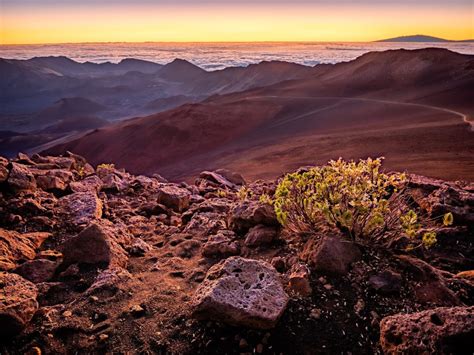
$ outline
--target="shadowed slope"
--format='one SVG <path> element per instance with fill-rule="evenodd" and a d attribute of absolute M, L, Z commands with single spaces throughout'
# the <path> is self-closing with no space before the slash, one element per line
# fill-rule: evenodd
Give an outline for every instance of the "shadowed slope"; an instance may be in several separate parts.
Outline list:
<path fill-rule="evenodd" d="M 398 166 L 396 162 L 405 161 L 412 171 L 440 177 L 474 179 L 474 144 L 473 135 L 463 118 L 472 114 L 474 108 L 469 96 L 474 90 L 474 61 L 472 57 L 437 48 L 411 51 L 401 50 L 367 54 L 352 62 L 315 67 L 313 76 L 244 92 L 211 98 L 199 105 L 190 105 L 149 117 L 129 121 L 123 124 L 97 131 L 80 139 L 52 149 L 55 153 L 70 150 L 83 154 L 94 162 L 112 161 L 134 172 L 147 173 L 159 172 L 173 178 L 190 176 L 203 169 L 218 166 L 245 167 L 241 170 L 250 178 L 275 176 L 288 168 L 339 157 L 354 158 L 370 155 L 386 155 L 388 167 Z"/>

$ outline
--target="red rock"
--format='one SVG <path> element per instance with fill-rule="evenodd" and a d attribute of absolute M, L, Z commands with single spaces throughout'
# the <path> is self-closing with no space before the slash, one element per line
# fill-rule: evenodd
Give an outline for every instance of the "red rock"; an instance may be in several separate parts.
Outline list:
<path fill-rule="evenodd" d="M 6 182 L 9 174 L 8 165 L 8 160 L 0 156 L 0 183 Z"/>
<path fill-rule="evenodd" d="M 174 211 L 181 212 L 189 207 L 191 193 L 187 189 L 178 187 L 173 185 L 167 185 L 160 188 L 158 192 L 157 202 L 164 205 L 169 208 L 173 209 Z"/>
<path fill-rule="evenodd" d="M 301 258 L 305 261 L 316 271 L 327 274 L 344 275 L 348 272 L 351 264 L 361 258 L 361 253 L 358 247 L 352 242 L 344 240 L 340 237 L 330 237 L 326 236 L 319 239 L 312 239 L 308 241 L 304 248 Z"/>
<path fill-rule="evenodd" d="M 28 260 L 35 259 L 36 251 L 41 245 L 50 235 L 49 233 L 39 232 L 23 234 L 13 231 L 8 231 L 0 228 L 0 270 L 12 270 L 20 263 Z"/>
<path fill-rule="evenodd" d="M 244 244 L 250 247 L 254 247 L 266 245 L 270 244 L 277 236 L 277 232 L 275 227 L 270 227 L 262 225 L 258 225 L 251 228 L 246 235 Z"/>
<path fill-rule="evenodd" d="M 121 230 L 108 221 L 102 220 L 90 224 L 89 226 L 76 236 L 69 239 L 62 244 L 61 248 L 63 255 L 63 265 L 67 266 L 72 264 L 79 263 L 92 264 L 103 263 L 110 267 L 118 266 L 125 267 L 129 257 L 121 245 L 130 244 L 130 238 Z"/>
<path fill-rule="evenodd" d="M 82 192 L 95 191 L 96 193 L 100 191 L 102 187 L 102 180 L 98 177 L 96 175 L 92 175 L 82 180 L 73 182 L 70 183 L 70 187 L 73 193 L 74 192 Z"/>
<path fill-rule="evenodd" d="M 43 174 L 37 174 L 33 171 L 34 176 L 35 174 L 37 185 L 38 187 L 46 191 L 51 191 L 58 190 L 63 191 L 67 188 L 69 183 L 72 179 L 73 175 L 70 171 L 62 169 L 52 169 Z"/>
<path fill-rule="evenodd" d="M 238 243 L 234 240 L 236 237 L 234 233 L 230 231 L 221 231 L 216 234 L 209 237 L 207 242 L 203 247 L 202 252 L 202 256 L 210 258 L 223 258 L 231 256 L 240 254 L 240 247 Z"/>
<path fill-rule="evenodd" d="M 199 177 L 200 178 L 196 180 L 196 185 L 199 185 L 200 181 L 200 180 L 204 180 L 223 188 L 234 189 L 235 185 L 222 176 L 214 172 L 206 171 L 204 171 L 200 173 Z"/>
<path fill-rule="evenodd" d="M 456 278 L 460 278 L 472 281 L 474 281 L 474 270 L 467 270 L 469 271 L 464 271 L 459 273 L 455 275 Z"/>
<path fill-rule="evenodd" d="M 36 189 L 36 181 L 33 175 L 26 166 L 16 163 L 12 162 L 10 165 L 10 170 L 7 182 L 12 188 L 20 190 L 32 190 Z"/>
<path fill-rule="evenodd" d="M 397 256 L 406 271 L 411 274 L 414 279 L 418 281 L 414 287 L 414 295 L 419 302 L 426 304 L 431 304 L 439 306 L 454 306 L 462 304 L 456 295 L 456 294 L 447 287 L 442 272 L 429 264 L 419 259 L 406 255 Z"/>
<path fill-rule="evenodd" d="M 373 289 L 382 294 L 389 294 L 396 293 L 400 291 L 402 278 L 400 274 L 390 270 L 384 270 L 384 271 L 376 275 L 371 276 L 369 279 L 369 286 Z"/>
<path fill-rule="evenodd" d="M 474 347 L 474 307 L 455 307 L 451 308 L 437 308 L 430 310 L 409 314 L 399 314 L 383 318 L 380 324 L 380 342 L 382 349 L 385 354 L 454 354 L 469 353 Z"/>
<path fill-rule="evenodd" d="M 267 204 L 262 204 L 255 201 L 245 201 L 235 206 L 230 213 L 229 220 L 229 225 L 235 232 L 246 232 L 253 227 L 260 224 L 268 226 L 279 226 L 273 207 Z"/>
<path fill-rule="evenodd" d="M 18 275 L 4 272 L 0 272 L 0 338 L 8 338 L 16 335 L 21 332 L 34 315 L 38 308 L 37 295 L 37 289 L 34 284 Z"/>
<path fill-rule="evenodd" d="M 39 283 L 48 281 L 53 277 L 57 267 L 58 263 L 49 260 L 43 259 L 37 259 L 35 260 L 31 260 L 24 263 L 17 268 L 15 272 L 22 276 L 26 279 L 34 283 Z"/>
<path fill-rule="evenodd" d="M 242 175 L 239 174 L 231 171 L 227 169 L 218 169 L 214 171 L 217 175 L 218 174 L 230 182 L 236 185 L 241 186 L 246 185 L 246 182 Z"/>
<path fill-rule="evenodd" d="M 196 291 L 191 302 L 194 308 L 194 316 L 199 319 L 211 319 L 228 323 L 233 325 L 265 329 L 273 328 L 284 311 L 288 302 L 288 298 L 281 284 L 278 274 L 274 268 L 266 262 L 235 257 L 231 257 L 210 268 L 205 279 Z"/>
<path fill-rule="evenodd" d="M 102 203 L 95 192 L 78 192 L 68 195 L 59 199 L 59 203 L 64 209 L 71 219 L 72 222 L 79 225 L 86 224 L 94 220 L 101 218 L 102 214 Z"/>
<path fill-rule="evenodd" d="M 297 264 L 292 267 L 292 271 L 289 277 L 289 286 L 292 291 L 303 296 L 310 296 L 312 293 L 312 289 L 310 283 L 310 271 L 306 265 L 301 264 Z"/>

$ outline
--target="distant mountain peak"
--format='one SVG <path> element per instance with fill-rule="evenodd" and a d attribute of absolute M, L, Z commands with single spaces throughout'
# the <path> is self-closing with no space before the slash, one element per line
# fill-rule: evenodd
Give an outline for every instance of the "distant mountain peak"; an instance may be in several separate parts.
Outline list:
<path fill-rule="evenodd" d="M 419 34 L 414 35 L 402 36 L 376 41 L 379 42 L 452 42 L 449 40 L 437 37 Z"/>

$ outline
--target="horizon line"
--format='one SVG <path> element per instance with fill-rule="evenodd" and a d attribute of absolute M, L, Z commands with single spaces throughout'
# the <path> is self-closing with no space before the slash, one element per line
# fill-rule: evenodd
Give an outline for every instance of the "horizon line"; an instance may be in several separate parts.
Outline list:
<path fill-rule="evenodd" d="M 418 36 L 423 36 L 437 38 L 447 42 L 457 42 L 474 41 L 474 39 L 451 40 L 445 38 L 418 34 L 416 35 L 404 35 L 376 40 L 364 41 L 350 41 L 342 40 L 338 41 L 316 40 L 279 40 L 257 41 L 101 41 L 57 42 L 45 42 L 23 43 L 0 43 L 0 47 L 5 46 L 16 46 L 39 45 L 60 45 L 83 44 L 117 44 L 121 43 L 138 44 L 154 43 L 179 44 L 195 44 L 228 43 L 236 44 L 243 43 L 370 43 L 379 42 L 395 38 L 411 37 Z M 435 42 L 417 42 L 420 43 L 437 43 Z M 399 43 L 417 43 L 415 42 L 402 42 Z"/>

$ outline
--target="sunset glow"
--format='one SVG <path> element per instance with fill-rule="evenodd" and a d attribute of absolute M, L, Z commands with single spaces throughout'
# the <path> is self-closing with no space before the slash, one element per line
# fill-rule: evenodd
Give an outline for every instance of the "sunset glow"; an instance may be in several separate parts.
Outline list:
<path fill-rule="evenodd" d="M 129 3 L 118 1 L 50 1 L 6 0 L 1 4 L 0 43 L 5 44 L 32 43 L 170 41 L 182 42 L 205 41 L 371 41 L 389 37 L 420 33 L 456 40 L 474 38 L 472 1 L 453 1 L 446 5 L 437 1 L 420 1 L 415 4 L 409 1 L 385 2 L 362 1 L 357 2 L 337 1 L 296 2 L 272 1 L 258 1 L 244 4 L 236 1 L 204 2 L 188 1 L 183 3 L 140 1 Z"/>

